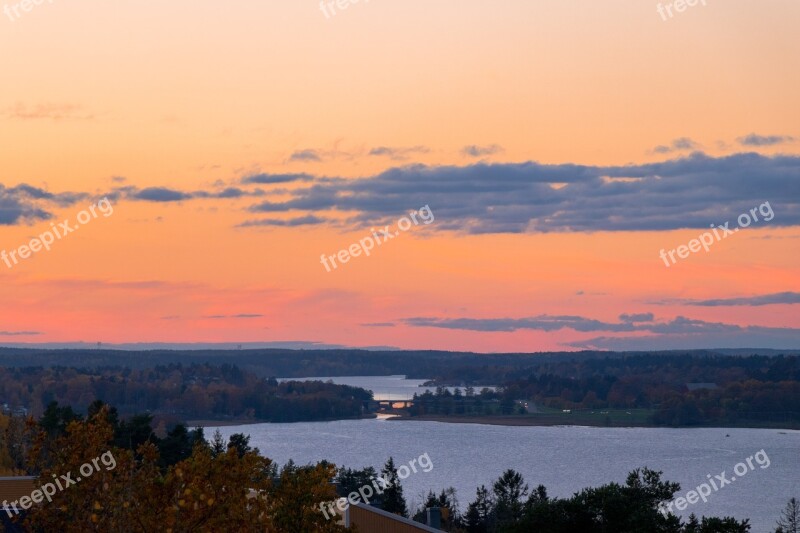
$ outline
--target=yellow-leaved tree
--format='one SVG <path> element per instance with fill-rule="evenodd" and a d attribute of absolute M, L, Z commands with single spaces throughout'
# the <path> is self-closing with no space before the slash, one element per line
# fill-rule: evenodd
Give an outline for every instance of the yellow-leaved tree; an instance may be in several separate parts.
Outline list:
<path fill-rule="evenodd" d="M 190 457 L 163 470 L 158 464 L 159 456 L 157 447 L 149 442 L 140 446 L 136 453 L 112 446 L 114 431 L 108 417 L 108 408 L 104 407 L 87 419 L 69 422 L 63 434 L 49 440 L 45 432 L 37 430 L 28 467 L 38 474 L 37 487 L 44 496 L 30 508 L 23 526 L 30 531 L 95 532 L 169 532 L 174 533 L 235 531 L 240 532 L 312 532 L 329 533 L 351 531 L 326 518 L 320 511 L 320 503 L 336 499 L 335 488 L 329 483 L 336 467 L 326 464 L 296 468 L 284 468 L 277 480 L 270 460 L 253 451 L 241 453 L 235 446 L 217 454 L 205 443 L 196 444 Z"/>

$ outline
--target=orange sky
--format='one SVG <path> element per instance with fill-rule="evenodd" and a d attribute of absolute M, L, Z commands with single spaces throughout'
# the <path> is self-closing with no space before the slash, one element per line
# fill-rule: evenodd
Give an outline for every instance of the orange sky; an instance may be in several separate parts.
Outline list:
<path fill-rule="evenodd" d="M 800 103 L 800 33 L 800 4 L 794 0 L 709 0 L 663 21 L 654 1 L 362 1 L 326 18 L 316 1 L 222 3 L 217 2 L 47 1 L 26 12 L 10 0 L 0 17 L 0 228 L 0 249 L 10 252 L 108 195 L 114 214 L 98 217 L 46 250 L 9 266 L 0 261 L 0 344 L 56 342 L 316 342 L 333 345 L 504 351 L 697 346 L 800 347 Z M 320 264 L 320 254 L 330 256 L 422 205 L 429 205 L 435 219 L 330 272 Z M 768 201 L 775 215 L 666 268 L 658 252 L 676 247 Z M 283 183 L 258 183 L 289 174 L 302 174 Z"/>

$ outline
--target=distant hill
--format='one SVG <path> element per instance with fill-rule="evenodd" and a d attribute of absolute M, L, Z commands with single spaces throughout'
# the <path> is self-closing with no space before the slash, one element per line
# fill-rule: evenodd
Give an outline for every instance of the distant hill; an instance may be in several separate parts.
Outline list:
<path fill-rule="evenodd" d="M 171 349 L 125 350 L 90 347 L 71 349 L 25 348 L 0 347 L 0 367 L 59 366 L 92 368 L 105 367 L 147 368 L 173 363 L 233 364 L 264 377 L 293 377 L 361 375 L 406 375 L 412 378 L 456 377 L 480 374 L 480 367 L 501 367 L 510 371 L 520 370 L 544 363 L 650 355 L 668 357 L 682 356 L 707 357 L 764 355 L 768 356 L 800 354 L 800 351 L 783 351 L 763 349 L 671 351 L 657 352 L 616 352 L 598 351 L 483 354 L 471 352 L 334 349 L 312 349 L 302 350 L 271 348 L 267 349 Z"/>

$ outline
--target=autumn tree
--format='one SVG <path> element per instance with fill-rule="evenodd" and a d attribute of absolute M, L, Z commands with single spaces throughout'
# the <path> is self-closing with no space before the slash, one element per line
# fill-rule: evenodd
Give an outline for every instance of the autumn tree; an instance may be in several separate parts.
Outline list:
<path fill-rule="evenodd" d="M 176 533 L 230 531 L 249 532 L 344 532 L 344 527 L 326 519 L 319 510 L 321 503 L 336 499 L 335 491 L 330 482 L 335 473 L 335 465 L 322 465 L 285 469 L 277 480 L 273 463 L 253 450 L 244 451 L 233 443 L 218 454 L 205 442 L 196 442 L 189 456 L 165 469 L 161 463 L 159 447 L 147 440 L 135 451 L 114 446 L 114 432 L 108 406 L 101 406 L 86 420 L 71 420 L 51 442 L 47 431 L 41 428 L 35 438 L 28 467 L 38 472 L 36 504 L 30 507 L 24 526 L 30 531 L 91 532 L 136 532 L 165 531 Z M 183 431 L 178 430 L 177 442 L 184 443 Z"/>

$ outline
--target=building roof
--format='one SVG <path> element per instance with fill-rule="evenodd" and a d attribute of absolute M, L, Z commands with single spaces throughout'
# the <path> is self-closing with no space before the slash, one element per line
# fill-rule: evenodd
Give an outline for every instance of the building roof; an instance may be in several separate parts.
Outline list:
<path fill-rule="evenodd" d="M 24 496 L 29 496 L 35 489 L 34 482 L 36 478 L 32 476 L 16 476 L 12 477 L 0 477 L 0 508 L 2 508 L 2 501 L 12 502 Z"/>
<path fill-rule="evenodd" d="M 349 504 L 345 512 L 345 526 L 349 528 L 355 525 L 360 533 L 414 533 L 423 532 L 442 533 L 442 531 L 420 523 L 363 503 Z"/>

